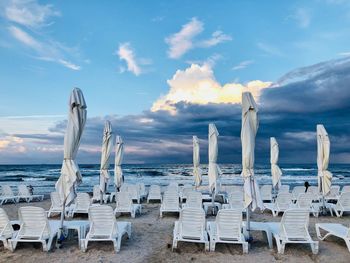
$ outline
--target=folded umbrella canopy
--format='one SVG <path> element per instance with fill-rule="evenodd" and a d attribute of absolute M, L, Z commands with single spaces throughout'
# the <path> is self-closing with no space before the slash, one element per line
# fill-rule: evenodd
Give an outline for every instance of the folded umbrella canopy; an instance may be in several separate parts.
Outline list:
<path fill-rule="evenodd" d="M 208 151 L 209 159 L 208 173 L 209 185 L 209 191 L 213 193 L 214 195 L 217 191 L 217 181 L 218 177 L 221 172 L 221 171 L 217 163 L 218 151 L 218 138 L 219 134 L 215 125 L 216 124 L 210 123 L 209 126 L 209 132 L 208 136 L 209 142 L 209 147 Z"/>
<path fill-rule="evenodd" d="M 75 160 L 80 143 L 81 137 L 85 126 L 87 115 L 87 106 L 82 92 L 79 88 L 74 88 L 71 94 L 69 102 L 69 109 L 68 120 L 65 137 L 64 138 L 64 158 L 61 170 L 61 174 L 56 184 L 56 190 L 59 194 L 60 197 L 63 202 L 63 212 L 61 215 L 61 229 L 63 226 L 64 212 L 65 206 L 70 204 L 76 196 L 76 186 L 81 183 L 82 177 L 78 165 Z"/>
<path fill-rule="evenodd" d="M 200 168 L 200 151 L 199 140 L 197 136 L 193 136 L 193 170 L 194 180 L 196 188 L 198 188 L 201 184 L 202 180 L 201 178 L 202 172 Z"/>
<path fill-rule="evenodd" d="M 120 136 L 117 136 L 116 139 L 116 145 L 115 162 L 114 179 L 116 188 L 119 189 L 121 186 L 124 180 L 123 179 L 123 174 L 121 166 L 123 158 L 124 146 L 122 139 Z"/>
<path fill-rule="evenodd" d="M 275 189 L 280 188 L 281 184 L 281 180 L 282 172 L 277 163 L 278 163 L 279 155 L 279 146 L 275 138 L 276 137 L 271 137 L 270 140 L 270 156 L 271 170 L 272 180 L 273 186 Z"/>
<path fill-rule="evenodd" d="M 330 141 L 328 135 L 328 134 L 325 128 L 322 124 L 318 124 L 320 125 L 317 125 L 317 156 L 318 176 L 318 180 L 319 190 L 322 194 L 324 196 L 328 194 L 330 190 L 331 186 L 332 178 L 332 173 L 328 171 L 329 160 L 330 150 Z"/>
<path fill-rule="evenodd" d="M 100 201 L 102 204 L 103 195 L 105 194 L 108 183 L 109 177 L 110 177 L 109 172 L 109 160 L 114 142 L 113 137 L 112 127 L 110 122 L 106 120 L 103 134 L 102 151 L 101 156 L 100 177 L 100 186 L 101 196 Z"/>

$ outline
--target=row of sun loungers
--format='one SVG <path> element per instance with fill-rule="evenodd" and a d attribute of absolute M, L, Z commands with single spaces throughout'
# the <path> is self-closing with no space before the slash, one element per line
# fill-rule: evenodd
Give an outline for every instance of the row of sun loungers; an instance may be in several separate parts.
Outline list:
<path fill-rule="evenodd" d="M 43 195 L 33 195 L 29 190 L 26 185 L 19 185 L 17 195 L 15 195 L 12 189 L 9 185 L 3 185 L 1 186 L 0 205 L 10 202 L 15 203 L 21 202 L 19 201 L 23 200 L 29 202 L 33 201 L 35 199 L 42 201 L 44 197 Z"/>

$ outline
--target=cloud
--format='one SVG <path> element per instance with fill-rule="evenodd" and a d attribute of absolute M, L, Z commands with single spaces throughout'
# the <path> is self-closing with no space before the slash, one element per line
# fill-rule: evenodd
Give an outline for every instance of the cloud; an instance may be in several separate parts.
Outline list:
<path fill-rule="evenodd" d="M 144 72 L 141 68 L 141 65 L 148 65 L 152 64 L 152 61 L 148 59 L 143 58 L 137 59 L 136 56 L 135 52 L 132 48 L 130 44 L 131 43 L 125 42 L 127 43 L 123 43 L 119 44 L 119 47 L 117 52 L 116 53 L 119 57 L 119 59 L 125 61 L 127 65 L 127 70 L 137 76 Z M 126 69 L 124 67 L 120 67 L 118 72 L 123 73 Z"/>
<path fill-rule="evenodd" d="M 260 42 L 258 44 L 257 42 L 257 47 L 264 52 L 270 55 L 279 56 L 284 56 L 283 52 L 278 48 L 272 45 L 266 43 Z"/>
<path fill-rule="evenodd" d="M 208 48 L 219 44 L 223 42 L 232 40 L 231 36 L 225 34 L 221 31 L 217 31 L 213 32 L 211 38 L 204 40 L 196 40 L 195 38 L 204 31 L 204 23 L 194 17 L 187 24 L 183 25 L 180 31 L 169 36 L 164 41 L 169 45 L 168 54 L 169 58 L 177 59 L 181 57 L 190 50 L 197 47 L 204 48 Z"/>
<path fill-rule="evenodd" d="M 251 81 L 245 84 L 235 83 L 229 83 L 222 85 L 216 81 L 212 68 L 208 64 L 204 64 L 201 66 L 197 64 L 193 64 L 185 70 L 178 70 L 171 79 L 167 81 L 170 88 L 168 93 L 164 96 L 158 99 L 153 105 L 151 111 L 167 110 L 173 114 L 177 113 L 175 105 L 180 102 L 203 105 L 213 103 L 217 104 L 224 103 L 241 103 L 241 93 L 244 91 L 251 91 L 258 100 L 261 90 L 270 86 L 271 82 L 264 82 L 259 80 Z"/>
<path fill-rule="evenodd" d="M 233 67 L 232 70 L 235 70 L 233 71 L 237 70 L 244 69 L 250 65 L 254 63 L 254 61 L 252 60 L 247 60 L 243 61 Z"/>
<path fill-rule="evenodd" d="M 9 21 L 31 28 L 37 28 L 49 25 L 47 21 L 50 17 L 60 16 L 60 12 L 54 9 L 52 5 L 41 5 L 35 0 L 10 0 L 7 6 L 5 6 L 4 15 Z"/>
<path fill-rule="evenodd" d="M 309 26 L 311 22 L 311 15 L 309 11 L 307 9 L 303 8 L 299 8 L 295 11 L 294 15 L 291 16 L 297 23 L 301 28 L 305 28 L 309 27 Z"/>

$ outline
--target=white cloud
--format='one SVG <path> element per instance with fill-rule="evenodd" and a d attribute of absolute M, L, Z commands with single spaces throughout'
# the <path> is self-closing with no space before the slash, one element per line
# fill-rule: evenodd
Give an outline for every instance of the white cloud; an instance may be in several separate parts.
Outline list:
<path fill-rule="evenodd" d="M 53 9 L 53 5 L 41 5 L 35 0 L 10 0 L 5 8 L 4 12 L 4 16 L 10 21 L 28 27 L 32 28 L 36 28 L 49 25 L 47 21 L 50 17 L 60 16 L 60 12 Z"/>
<path fill-rule="evenodd" d="M 234 66 L 232 69 L 233 70 L 238 70 L 243 69 L 254 63 L 254 61 L 252 60 L 246 60 L 239 63 L 239 64 Z"/>
<path fill-rule="evenodd" d="M 221 31 L 217 31 L 213 32 L 211 38 L 204 40 L 196 40 L 195 38 L 204 31 L 204 25 L 201 21 L 196 18 L 192 18 L 187 24 L 183 25 L 180 31 L 171 35 L 164 40 L 169 45 L 168 54 L 169 58 L 177 59 L 181 57 L 190 50 L 197 47 L 202 48 L 208 48 L 214 46 L 223 42 L 232 40 L 231 36 L 225 34 Z"/>
<path fill-rule="evenodd" d="M 316 132 L 304 131 L 300 132 L 288 132 L 284 133 L 284 136 L 289 138 L 298 140 L 307 141 L 316 140 Z"/>
<path fill-rule="evenodd" d="M 14 37 L 19 41 L 28 46 L 38 51 L 39 50 L 41 50 L 42 46 L 42 44 L 38 41 L 36 40 L 27 33 L 19 28 L 15 26 L 10 26 L 8 29 L 12 35 Z"/>
<path fill-rule="evenodd" d="M 298 24 L 301 28 L 306 28 L 310 25 L 311 19 L 311 15 L 309 11 L 307 9 L 303 8 L 298 8 L 295 13 L 292 17 Z"/>
<path fill-rule="evenodd" d="M 244 91 L 250 91 L 256 99 L 259 99 L 260 93 L 262 89 L 270 87 L 271 82 L 265 82 L 258 80 L 251 81 L 245 84 L 237 83 L 229 83 L 222 85 L 215 79 L 214 74 L 211 67 L 207 64 L 201 66 L 197 64 L 193 64 L 185 70 L 177 70 L 172 79 L 168 80 L 167 82 L 170 88 L 167 94 L 154 102 L 151 109 L 153 112 L 161 110 L 166 110 L 173 114 L 176 114 L 176 103 L 182 102 L 194 104 L 199 104 L 203 105 L 211 103 L 219 104 L 222 103 L 241 103 L 241 93 Z"/>
<path fill-rule="evenodd" d="M 76 70 L 76 71 L 81 69 L 81 67 L 77 65 L 76 65 L 71 62 L 61 59 L 59 59 L 58 62 L 64 66 L 70 69 L 75 70 Z"/>
<path fill-rule="evenodd" d="M 258 44 L 257 42 L 257 47 L 261 50 L 268 54 L 278 56 L 282 56 L 284 55 L 282 51 L 278 48 L 269 44 L 261 42 L 259 42 Z"/>
<path fill-rule="evenodd" d="M 150 59 L 142 58 L 137 59 L 135 52 L 132 48 L 130 44 L 131 43 L 125 42 L 127 43 L 123 43 L 119 44 L 119 47 L 117 52 L 116 53 L 119 57 L 119 59 L 125 61 L 127 65 L 127 71 L 131 72 L 135 75 L 137 76 L 144 72 L 142 68 L 140 67 L 143 65 L 149 65 L 153 63 Z M 125 72 L 125 68 L 121 66 L 120 68 L 119 66 L 119 72 L 121 73 Z"/>

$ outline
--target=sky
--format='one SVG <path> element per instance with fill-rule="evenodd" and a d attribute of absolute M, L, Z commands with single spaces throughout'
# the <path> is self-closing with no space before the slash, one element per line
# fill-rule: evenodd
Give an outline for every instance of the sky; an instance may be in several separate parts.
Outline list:
<path fill-rule="evenodd" d="M 241 92 L 251 91 L 259 106 L 260 122 L 256 147 L 256 160 L 260 163 L 269 163 L 269 137 L 275 136 L 280 146 L 280 162 L 285 163 L 316 163 L 316 124 L 323 123 L 328 132 L 331 142 L 331 163 L 350 163 L 350 89 L 348 85 L 350 78 L 350 2 L 345 0 L 275 1 L 178 1 L 81 1 L 0 0 L 0 164 L 41 163 L 60 163 L 63 155 L 63 140 L 66 124 L 69 94 L 74 87 L 82 89 L 87 103 L 88 117 L 77 160 L 82 163 L 99 163 L 104 122 L 110 119 L 115 134 L 121 135 L 125 143 L 125 163 L 192 163 L 192 136 L 196 135 L 200 138 L 202 163 L 207 161 L 207 136 L 209 123 L 215 123 L 219 131 L 219 163 L 241 163 L 240 127 L 241 123 Z"/>

